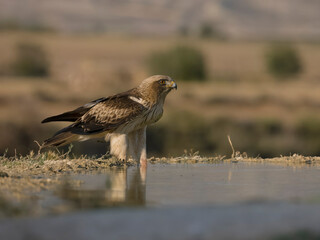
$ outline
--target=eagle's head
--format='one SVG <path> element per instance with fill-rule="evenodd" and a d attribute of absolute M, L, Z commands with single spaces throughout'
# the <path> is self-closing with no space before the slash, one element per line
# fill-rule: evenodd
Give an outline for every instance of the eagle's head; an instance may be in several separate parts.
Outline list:
<path fill-rule="evenodd" d="M 177 91 L 177 85 L 171 77 L 163 75 L 155 75 L 146 79 L 142 82 L 138 88 L 144 97 L 151 101 L 155 101 L 164 100 L 166 96 L 171 90 L 176 89 Z"/>

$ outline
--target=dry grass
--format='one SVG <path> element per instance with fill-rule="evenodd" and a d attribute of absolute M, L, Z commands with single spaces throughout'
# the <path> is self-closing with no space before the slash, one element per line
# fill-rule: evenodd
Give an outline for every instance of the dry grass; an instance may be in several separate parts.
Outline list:
<path fill-rule="evenodd" d="M 100 157 L 90 157 L 83 155 L 79 157 L 74 156 L 71 151 L 72 147 L 69 147 L 69 150 L 65 153 L 61 153 L 57 151 L 51 151 L 51 150 L 40 153 L 40 150 L 37 154 L 32 151 L 27 155 L 23 156 L 22 155 L 18 155 L 11 157 L 7 157 L 6 154 L 0 157 L 0 169 L 3 174 L 6 174 L 11 177 L 23 176 L 42 175 L 53 175 L 69 173 L 76 173 L 89 171 L 96 170 L 100 170 L 113 167 L 125 166 L 130 166 L 136 164 L 131 160 L 125 163 L 125 162 L 112 157 L 108 154 L 104 155 Z"/>
<path fill-rule="evenodd" d="M 25 156 L 6 157 L 6 155 L 0 156 L 0 178 L 5 179 L 6 177 L 15 178 L 37 176 L 37 175 L 46 176 L 51 176 L 65 174 L 86 172 L 97 171 L 114 167 L 121 167 L 137 165 L 137 163 L 132 160 L 125 162 L 114 158 L 109 155 L 98 157 L 94 157 L 82 156 L 78 158 L 73 155 L 71 150 L 65 153 L 61 153 L 54 151 L 49 151 L 36 154 L 33 152 Z M 147 160 L 152 164 L 159 163 L 175 164 L 180 163 L 188 164 L 205 163 L 209 164 L 214 163 L 236 163 L 240 162 L 249 163 L 261 163 L 278 164 L 288 166 L 314 165 L 319 166 L 320 164 L 320 157 L 315 157 L 303 156 L 296 154 L 289 156 L 283 156 L 272 158 L 248 157 L 246 153 L 234 152 L 231 157 L 221 156 L 214 156 L 204 157 L 198 154 L 200 152 L 188 152 L 186 150 L 184 155 L 180 157 L 161 157 L 163 158 L 152 157 Z"/>

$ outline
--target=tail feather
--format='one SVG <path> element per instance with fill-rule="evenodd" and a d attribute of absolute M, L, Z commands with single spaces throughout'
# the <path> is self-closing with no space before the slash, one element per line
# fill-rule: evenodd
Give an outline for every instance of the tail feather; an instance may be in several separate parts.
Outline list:
<path fill-rule="evenodd" d="M 98 133 L 102 131 L 102 128 L 96 128 L 89 132 L 84 132 L 83 127 L 78 125 L 77 120 L 85 114 L 89 110 L 94 106 L 99 103 L 108 99 L 109 98 L 101 98 L 86 104 L 72 111 L 66 112 L 59 115 L 54 116 L 46 118 L 41 122 L 44 123 L 54 121 L 67 121 L 76 122 L 60 130 L 52 137 L 44 141 L 43 147 L 47 147 L 54 146 L 58 147 L 66 145 L 72 142 L 77 140 L 84 141 L 90 138 L 90 134 L 94 133 Z"/>
<path fill-rule="evenodd" d="M 56 146 L 57 147 L 63 146 L 68 144 L 72 142 L 77 140 L 78 139 L 78 135 L 74 134 L 70 132 L 62 132 L 44 141 L 44 147 Z"/>

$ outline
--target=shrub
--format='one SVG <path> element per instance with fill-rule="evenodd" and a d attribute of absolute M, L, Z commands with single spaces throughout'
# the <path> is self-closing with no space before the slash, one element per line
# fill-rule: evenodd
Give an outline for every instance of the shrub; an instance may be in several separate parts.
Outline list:
<path fill-rule="evenodd" d="M 184 25 L 185 26 L 181 26 L 178 30 L 178 34 L 185 37 L 189 35 L 190 33 L 190 31 L 188 27 Z"/>
<path fill-rule="evenodd" d="M 302 70 L 302 64 L 299 56 L 297 52 L 293 47 L 280 45 L 276 45 L 271 47 L 268 51 L 266 55 L 266 60 L 268 71 L 273 75 L 279 78 L 283 78 L 293 76 L 299 74 Z"/>
<path fill-rule="evenodd" d="M 32 43 L 18 43 L 16 51 L 17 49 L 16 57 L 12 65 L 13 74 L 23 76 L 28 76 L 32 77 L 33 76 L 38 77 L 45 76 L 49 75 L 49 62 L 46 54 L 42 47 L 36 44 Z"/>
<path fill-rule="evenodd" d="M 214 24 L 210 23 L 207 22 L 202 24 L 199 29 L 199 33 L 200 37 L 205 38 L 210 38 L 218 40 L 225 40 L 226 38 L 225 34 L 224 34 L 217 28 L 216 28 Z"/>
<path fill-rule="evenodd" d="M 320 148 L 319 150 L 320 142 L 319 136 L 320 134 L 320 119 L 316 117 L 305 117 L 297 122 L 296 129 L 297 136 L 298 136 L 301 142 L 300 146 L 301 145 L 303 149 L 302 153 L 304 154 L 313 155 L 319 155 L 320 153 Z"/>
<path fill-rule="evenodd" d="M 212 153 L 215 148 L 214 144 L 209 139 L 210 135 L 208 131 L 210 131 L 210 126 L 206 121 L 202 119 L 197 116 L 187 112 L 179 112 L 177 113 L 172 113 L 166 121 L 160 122 L 162 123 L 148 128 L 147 135 L 148 142 L 147 147 L 151 155 L 159 155 L 159 153 L 163 155 L 179 155 L 183 154 L 184 150 L 188 150 L 192 149 L 196 151 L 200 151 L 202 153 Z M 176 124 L 172 124 L 173 121 Z"/>
<path fill-rule="evenodd" d="M 179 78 L 177 79 L 188 81 L 192 80 L 196 80 L 200 81 L 205 79 L 206 75 L 205 68 L 205 61 L 201 51 L 192 47 L 183 46 L 179 46 L 171 49 L 167 51 L 159 52 L 152 53 L 148 60 L 149 69 L 152 74 L 163 74 L 168 75 L 174 78 Z"/>

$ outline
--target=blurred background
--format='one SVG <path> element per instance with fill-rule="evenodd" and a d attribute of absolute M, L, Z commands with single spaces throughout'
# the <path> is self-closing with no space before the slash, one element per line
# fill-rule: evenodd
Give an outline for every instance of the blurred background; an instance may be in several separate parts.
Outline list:
<path fill-rule="evenodd" d="M 0 154 L 25 154 L 38 148 L 34 140 L 41 142 L 67 123 L 39 123 L 46 117 L 71 110 L 92 100 L 127 90 L 137 85 L 145 78 L 154 74 L 168 74 L 176 80 L 179 88 L 167 97 L 163 119 L 148 129 L 148 146 L 149 156 L 180 156 L 186 151 L 199 151 L 201 155 L 230 155 L 231 151 L 227 138 L 230 134 L 235 149 L 251 156 L 269 157 L 297 153 L 308 155 L 320 155 L 320 4 L 317 0 L 272 0 L 266 1 L 244 0 L 81 0 L 0 0 Z M 107 144 L 93 141 L 76 144 L 73 150 L 74 154 L 102 154 L 106 152 Z"/>

